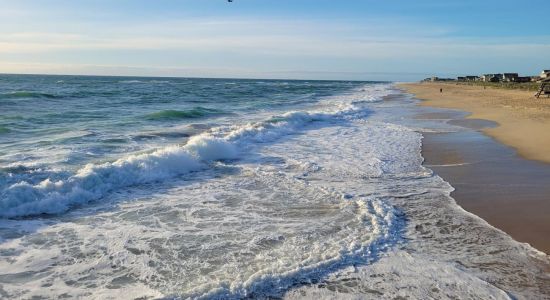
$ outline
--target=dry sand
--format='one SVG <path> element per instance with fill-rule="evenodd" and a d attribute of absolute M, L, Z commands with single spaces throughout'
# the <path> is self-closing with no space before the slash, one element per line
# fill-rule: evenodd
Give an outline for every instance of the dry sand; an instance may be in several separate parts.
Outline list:
<path fill-rule="evenodd" d="M 483 129 L 483 132 L 499 141 L 516 149 L 520 155 L 526 158 L 550 163 L 550 98 L 535 99 L 534 92 L 493 88 L 477 86 L 458 85 L 453 83 L 412 83 L 397 85 L 410 93 L 415 94 L 417 98 L 424 100 L 421 105 L 445 108 L 459 109 L 472 113 L 468 118 L 483 119 L 497 122 L 500 126 Z M 444 90 L 440 94 L 440 88 Z"/>

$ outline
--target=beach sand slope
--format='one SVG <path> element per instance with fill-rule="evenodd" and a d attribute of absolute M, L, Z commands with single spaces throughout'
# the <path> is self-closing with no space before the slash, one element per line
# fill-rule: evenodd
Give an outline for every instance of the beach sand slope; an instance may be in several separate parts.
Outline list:
<path fill-rule="evenodd" d="M 528 91 L 501 89 L 477 86 L 460 85 L 449 83 L 413 83 L 397 85 L 410 93 L 415 94 L 417 98 L 424 100 L 420 105 L 463 110 L 472 113 L 468 118 L 491 120 L 498 123 L 497 127 L 483 129 L 483 132 L 503 143 L 516 149 L 520 155 L 526 158 L 550 163 L 550 98 L 535 98 L 533 91 Z M 444 89 L 441 94 L 439 88 Z"/>

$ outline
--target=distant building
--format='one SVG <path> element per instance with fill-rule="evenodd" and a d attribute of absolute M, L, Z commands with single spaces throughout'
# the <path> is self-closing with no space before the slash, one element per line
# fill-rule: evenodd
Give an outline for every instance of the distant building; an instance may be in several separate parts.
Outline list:
<path fill-rule="evenodd" d="M 423 80 L 423 81 L 436 82 L 453 81 L 455 81 L 455 79 L 451 78 L 442 78 L 435 76 L 434 77 L 428 78 Z"/>
<path fill-rule="evenodd" d="M 499 80 L 500 74 L 485 74 L 481 76 L 481 81 L 486 82 L 499 82 Z"/>
<path fill-rule="evenodd" d="M 531 82 L 536 82 L 541 80 L 541 77 L 539 76 L 530 76 L 531 80 Z"/>
<path fill-rule="evenodd" d="M 477 76 L 459 76 L 461 77 L 457 77 L 457 81 L 477 81 L 481 78 Z"/>
<path fill-rule="evenodd" d="M 529 82 L 531 81 L 531 77 L 529 76 L 518 76 L 513 79 L 513 82 L 521 83 L 525 82 Z"/>
<path fill-rule="evenodd" d="M 515 79 L 519 77 L 518 73 L 504 73 L 502 74 L 498 74 L 499 80 L 503 82 L 510 82 L 515 81 Z"/>
<path fill-rule="evenodd" d="M 550 78 L 550 70 L 543 70 L 541 73 L 540 77 L 543 79 L 548 78 Z"/>

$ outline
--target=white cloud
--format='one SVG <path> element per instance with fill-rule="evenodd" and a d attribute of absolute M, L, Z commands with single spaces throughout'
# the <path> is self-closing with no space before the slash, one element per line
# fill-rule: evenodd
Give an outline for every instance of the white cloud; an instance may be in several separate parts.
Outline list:
<path fill-rule="evenodd" d="M 11 72 L 21 70 L 34 73 L 58 73 L 109 74 L 149 75 L 192 74 L 190 76 L 205 76 L 209 74 L 246 76 L 252 74 L 308 73 L 343 74 L 362 74 L 368 69 L 380 72 L 418 72 L 427 65 L 422 61 L 431 60 L 433 66 L 445 67 L 452 71 L 462 70 L 463 66 L 452 66 L 455 59 L 492 62 L 499 60 L 540 57 L 550 52 L 550 37 L 544 37 L 528 40 L 505 38 L 453 38 L 449 36 L 453 28 L 436 27 L 399 20 L 371 20 L 367 22 L 354 22 L 349 20 L 341 22 L 278 20 L 209 19 L 182 21 L 167 20 L 159 22 L 122 24 L 80 23 L 76 27 L 69 24 L 32 31 L 8 31 L 0 29 L 0 54 L 13 58 L 0 65 L 0 72 Z M 179 63 L 171 68 L 155 66 L 155 60 L 171 56 Z M 102 55 L 93 53 L 113 53 L 124 66 L 111 65 L 107 66 Z M 135 52 L 147 52 L 149 65 L 144 65 L 141 61 L 128 59 Z M 231 66 L 219 66 L 219 59 L 227 54 L 244 60 L 233 61 Z M 264 64 L 261 69 L 251 67 L 245 57 L 263 58 Z M 81 61 L 71 62 L 63 58 L 68 52 Z M 303 64 L 296 66 L 296 59 L 303 59 Z M 182 60 L 180 55 L 186 55 L 187 60 Z M 202 62 L 196 57 L 207 58 Z M 61 32 L 54 28 L 65 28 Z M 343 64 L 352 60 L 354 63 Z"/>
<path fill-rule="evenodd" d="M 418 38 L 412 37 L 390 36 L 384 38 L 377 36 L 332 36 L 328 37 L 323 34 L 306 34 L 290 32 L 286 34 L 266 32 L 262 34 L 255 32 L 239 35 L 229 31 L 225 34 L 208 35 L 195 31 L 188 33 L 182 32 L 173 36 L 149 34 L 145 35 L 135 34 L 128 36 L 120 35 L 100 36 L 70 33 L 32 32 L 24 32 L 5 34 L 0 37 L 0 53 L 22 53 L 37 54 L 48 52 L 83 50 L 89 51 L 100 50 L 123 50 L 127 51 L 144 50 L 165 50 L 198 51 L 205 53 L 215 53 L 232 52 L 273 56 L 289 56 L 375 58 L 404 58 L 467 55 L 484 55 L 488 52 L 492 55 L 531 55 L 550 50 L 550 43 L 519 42 L 502 40 L 491 41 L 487 39 L 457 39 L 428 37 Z"/>

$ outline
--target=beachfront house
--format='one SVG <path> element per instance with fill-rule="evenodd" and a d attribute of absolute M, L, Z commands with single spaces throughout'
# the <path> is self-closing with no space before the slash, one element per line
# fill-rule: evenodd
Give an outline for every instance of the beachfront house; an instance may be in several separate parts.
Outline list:
<path fill-rule="evenodd" d="M 434 76 L 434 77 L 424 79 L 423 81 L 432 82 L 440 82 L 455 81 L 455 79 L 449 78 L 442 78 Z"/>
<path fill-rule="evenodd" d="M 530 82 L 531 81 L 531 77 L 529 76 L 517 76 L 519 77 L 515 77 L 512 81 L 513 82 L 522 83 L 526 82 Z"/>
<path fill-rule="evenodd" d="M 517 80 L 515 79 L 519 77 L 518 73 L 505 73 L 501 74 L 498 74 L 499 80 L 502 82 L 512 82 Z"/>
<path fill-rule="evenodd" d="M 540 78 L 544 79 L 549 78 L 550 78 L 550 70 L 543 70 L 541 73 Z"/>
<path fill-rule="evenodd" d="M 479 81 L 480 79 L 480 77 L 476 76 L 459 76 L 458 78 L 457 76 L 457 81 Z"/>
<path fill-rule="evenodd" d="M 499 82 L 499 80 L 500 74 L 485 74 L 481 76 L 481 81 L 486 82 Z"/>
<path fill-rule="evenodd" d="M 454 81 L 454 79 L 450 78 L 441 78 L 434 76 L 435 77 L 431 77 L 430 81 L 433 82 L 451 81 Z"/>

